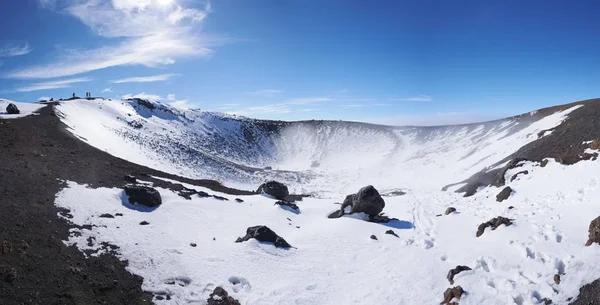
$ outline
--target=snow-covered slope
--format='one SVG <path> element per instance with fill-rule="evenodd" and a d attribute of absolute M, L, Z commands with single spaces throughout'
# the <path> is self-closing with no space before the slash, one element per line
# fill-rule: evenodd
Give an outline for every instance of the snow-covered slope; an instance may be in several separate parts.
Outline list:
<path fill-rule="evenodd" d="M 230 201 L 194 196 L 187 201 L 168 189 L 158 188 L 164 203 L 152 211 L 129 205 L 121 188 L 94 189 L 72 182 L 57 195 L 56 205 L 71 210 L 69 220 L 78 225 L 65 243 L 97 256 L 103 253 L 103 242 L 118 246 L 117 255 L 130 263 L 128 269 L 144 278 L 144 289 L 154 293 L 157 304 L 203 304 L 216 286 L 222 286 L 244 305 L 321 304 L 439 304 L 446 289 L 459 284 L 466 292 L 458 304 L 544 304 L 546 298 L 557 304 L 567 304 L 577 296 L 580 287 L 600 277 L 600 245 L 585 246 L 589 222 L 600 215 L 599 161 L 557 162 L 566 151 L 578 158 L 580 153 L 598 153 L 591 146 L 600 136 L 600 128 L 591 122 L 600 115 L 599 105 L 582 103 L 550 108 L 507 119 L 480 124 L 437 127 L 395 127 L 347 122 L 323 121 L 289 122 L 262 121 L 194 110 L 180 110 L 158 103 L 139 100 L 114 101 L 97 99 L 63 102 L 55 108 L 72 133 L 94 146 L 126 160 L 187 177 L 217 179 L 228 185 L 253 189 L 267 178 L 286 182 L 293 191 L 319 195 L 297 203 L 301 210 L 297 214 L 273 205 L 274 200 L 261 195 L 242 196 L 243 204 L 224 194 Z M 386 224 L 367 222 L 359 217 L 327 218 L 345 196 L 370 183 L 383 193 L 401 188 L 407 195 L 385 197 L 385 214 L 400 219 Z M 505 167 L 515 157 L 532 156 L 503 172 L 505 183 L 514 190 L 506 201 L 496 202 L 500 187 L 482 187 L 471 197 L 441 190 L 442 186 L 467 180 L 475 174 Z M 284 251 L 258 242 L 233 243 L 250 226 L 267 225 L 295 247 Z M 514 224 L 484 231 L 482 236 L 476 237 L 478 226 L 497 216 L 508 217 Z M 445 278 L 449 270 L 463 264 L 473 269 L 456 275 L 454 285 Z M 458 211 L 449 215 L 442 215 L 450 205 Z M 202 191 L 212 191 L 183 183 L 187 187 Z M 384 233 L 392 228 L 398 237 Z M 123 216 L 100 217 L 104 213 Z M 554 282 L 557 275 L 561 277 L 560 285 Z"/>
<path fill-rule="evenodd" d="M 254 188 L 266 179 L 275 179 L 286 182 L 297 192 L 330 196 L 345 194 L 367 184 L 373 184 L 384 190 L 404 188 L 439 189 L 445 185 L 462 181 L 486 167 L 494 165 L 524 145 L 538 139 L 538 132 L 558 126 L 573 110 L 582 106 L 576 106 L 545 116 L 527 118 L 517 117 L 490 123 L 430 128 L 380 126 L 370 124 L 330 121 L 281 122 L 255 120 L 196 110 L 180 110 L 160 103 L 140 100 L 112 100 L 94 99 L 62 102 L 57 108 L 63 121 L 73 133 L 92 145 L 120 158 L 182 176 L 222 180 L 239 187 Z M 333 185 L 323 181 L 337 181 Z M 423 180 L 424 174 L 431 177 Z"/>
<path fill-rule="evenodd" d="M 35 103 L 29 103 L 15 102 L 10 100 L 2 99 L 0 97 L 0 119 L 11 119 L 18 118 L 26 116 L 31 115 L 35 112 L 46 105 L 43 104 Z M 6 113 L 6 107 L 11 103 L 15 104 L 20 111 L 20 114 L 12 114 L 10 115 Z"/>

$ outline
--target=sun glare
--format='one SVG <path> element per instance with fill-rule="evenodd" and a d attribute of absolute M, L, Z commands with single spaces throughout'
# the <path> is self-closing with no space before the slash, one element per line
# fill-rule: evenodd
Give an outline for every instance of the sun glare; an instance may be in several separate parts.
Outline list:
<path fill-rule="evenodd" d="M 173 4 L 174 4 L 175 0 L 156 0 L 159 5 L 165 7 L 169 6 Z"/>

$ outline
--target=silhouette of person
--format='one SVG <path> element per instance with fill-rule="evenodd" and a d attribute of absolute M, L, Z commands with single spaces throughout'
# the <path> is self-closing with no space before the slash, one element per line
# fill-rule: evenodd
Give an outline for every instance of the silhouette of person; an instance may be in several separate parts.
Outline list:
<path fill-rule="evenodd" d="M 73 99 L 75 97 L 75 93 L 73 93 L 72 97 L 73 95 Z"/>

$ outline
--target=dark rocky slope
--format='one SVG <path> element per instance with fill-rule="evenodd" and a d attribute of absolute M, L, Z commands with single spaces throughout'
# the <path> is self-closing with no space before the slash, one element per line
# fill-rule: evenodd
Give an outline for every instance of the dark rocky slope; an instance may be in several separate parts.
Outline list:
<path fill-rule="evenodd" d="M 54 206 L 55 195 L 63 185 L 61 181 L 70 180 L 88 184 L 92 187 L 123 187 L 123 177 L 128 174 L 159 176 L 209 188 L 216 191 L 237 195 L 253 194 L 253 192 L 228 188 L 215 181 L 186 179 L 127 162 L 92 147 L 73 136 L 53 113 L 52 103 L 40 110 L 40 115 L 10 120 L 0 120 L 0 212 L 0 241 L 2 245 L 0 252 L 0 304 L 150 304 L 153 296 L 141 290 L 142 279 L 124 270 L 127 264 L 110 255 L 87 259 L 74 247 L 66 247 L 62 241 L 68 238 L 70 225 L 58 217 L 58 213 L 69 214 Z M 143 180 L 151 181 L 168 187 L 170 183 L 144 176 Z"/>

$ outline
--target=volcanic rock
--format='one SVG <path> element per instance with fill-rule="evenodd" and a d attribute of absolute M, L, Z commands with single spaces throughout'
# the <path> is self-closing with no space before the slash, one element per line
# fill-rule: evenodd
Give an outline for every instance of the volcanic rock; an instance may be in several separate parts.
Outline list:
<path fill-rule="evenodd" d="M 513 190 L 512 188 L 507 186 L 499 193 L 498 193 L 496 197 L 496 201 L 501 202 L 509 198 L 510 195 L 512 194 Z"/>
<path fill-rule="evenodd" d="M 512 225 L 512 221 L 510 219 L 500 216 L 494 218 L 487 222 L 483 223 L 478 226 L 478 231 L 477 229 L 476 237 L 480 237 L 484 232 L 487 227 L 491 227 L 493 231 L 494 230 L 504 223 L 505 226 L 509 226 Z"/>
<path fill-rule="evenodd" d="M 129 198 L 129 203 L 137 203 L 149 207 L 156 207 L 162 204 L 162 200 L 160 194 L 156 189 L 150 187 L 144 186 L 132 185 L 128 185 L 124 187 L 125 192 Z"/>
<path fill-rule="evenodd" d="M 289 195 L 289 191 L 287 187 L 287 186 L 282 183 L 275 181 L 270 181 L 260 185 L 258 189 L 257 188 L 257 193 L 261 194 L 264 193 L 272 196 L 277 199 L 282 200 Z"/>
<path fill-rule="evenodd" d="M 455 268 L 448 271 L 447 278 L 452 286 L 453 283 L 454 285 L 454 276 L 460 273 L 461 272 L 469 270 L 473 270 L 470 267 L 466 266 L 459 265 Z"/>
<path fill-rule="evenodd" d="M 20 114 L 20 111 L 16 105 L 12 103 L 8 103 L 10 104 L 6 107 L 6 110 L 7 114 Z"/>
<path fill-rule="evenodd" d="M 216 287 L 207 300 L 207 305 L 240 305 L 240 302 L 229 296 L 226 290 L 225 290 L 221 287 Z"/>
<path fill-rule="evenodd" d="M 276 234 L 276 233 L 266 226 L 262 225 L 257 226 L 253 226 L 248 228 L 245 236 L 237 239 L 236 242 L 237 243 L 248 241 L 249 239 L 253 238 L 261 242 L 273 243 L 277 248 L 289 248 L 292 246 L 281 237 Z"/>

